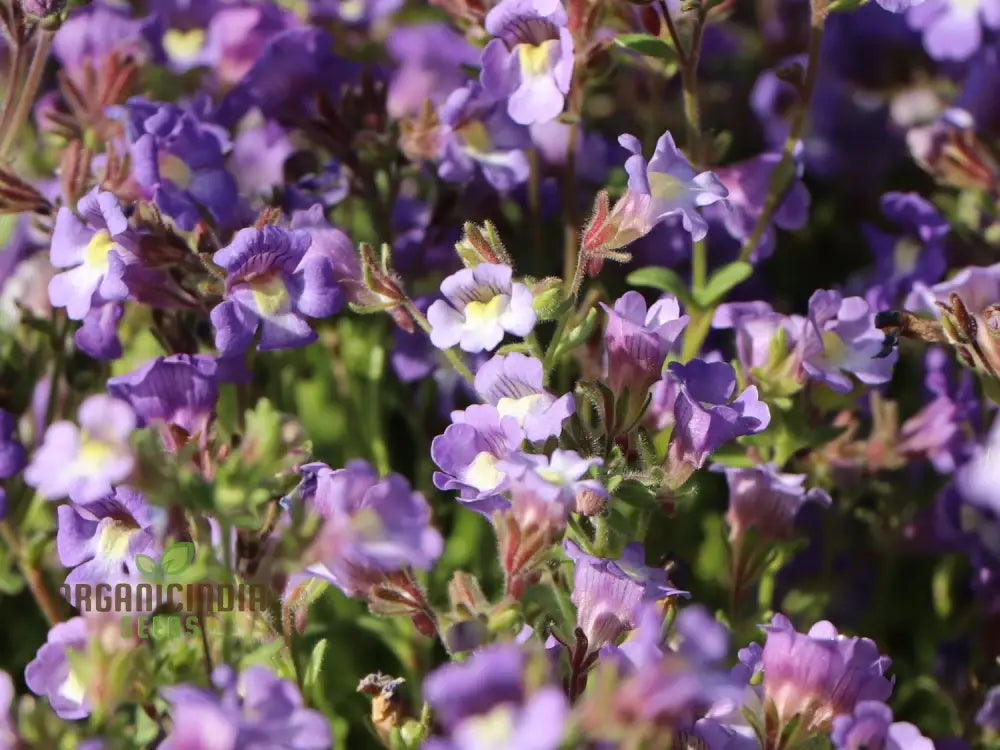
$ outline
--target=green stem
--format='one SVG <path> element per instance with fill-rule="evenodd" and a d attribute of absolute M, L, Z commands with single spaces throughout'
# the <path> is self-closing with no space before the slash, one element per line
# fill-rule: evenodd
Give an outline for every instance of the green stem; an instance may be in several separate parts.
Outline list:
<path fill-rule="evenodd" d="M 0 536 L 16 560 L 17 564 L 36 603 L 50 625 L 58 624 L 63 619 L 58 601 L 54 599 L 40 569 L 29 560 L 22 545 L 6 521 L 0 521 Z"/>
<path fill-rule="evenodd" d="M 0 160 L 4 159 L 17 139 L 25 122 L 41 81 L 55 32 L 49 29 L 42 29 L 39 39 L 35 48 L 24 84 L 21 88 L 20 95 L 16 107 L 0 142 Z"/>
<path fill-rule="evenodd" d="M 530 166 L 529 191 L 529 209 L 533 246 L 532 250 L 533 272 L 541 276 L 545 273 L 543 251 L 543 240 L 541 220 L 541 165 L 540 158 L 537 148 L 532 148 L 528 152 Z"/>
<path fill-rule="evenodd" d="M 58 390 L 64 367 L 65 353 L 65 336 L 70 324 L 68 318 L 60 321 L 58 310 L 53 309 L 52 320 L 53 332 L 52 345 L 55 359 L 51 379 L 45 414 L 45 426 L 51 424 L 55 416 L 59 394 Z"/>
<path fill-rule="evenodd" d="M 462 357 L 452 348 L 444 350 L 444 354 L 452 365 L 470 384 L 474 383 L 474 377 Z M 408 297 L 400 302 L 407 311 L 421 328 L 430 336 L 431 331 L 431 326 L 425 317 Z"/>
<path fill-rule="evenodd" d="M 582 260 L 579 247 L 579 219 L 576 208 L 577 187 L 576 182 L 576 153 L 580 124 L 580 114 L 582 107 L 582 84 L 573 78 L 569 95 L 569 113 L 571 117 L 569 136 L 563 179 L 565 220 L 563 258 L 563 276 L 567 299 L 575 295 L 582 280 Z M 578 64 L 573 71 L 579 69 Z"/>
<path fill-rule="evenodd" d="M 704 288 L 707 277 L 707 248 L 704 239 L 693 244 L 692 263 L 692 286 L 693 290 L 696 294 Z"/>
<path fill-rule="evenodd" d="M 698 164 L 703 160 L 699 101 L 697 89 L 697 74 L 705 22 L 707 15 L 704 10 L 698 10 L 692 37 L 690 49 L 685 50 L 678 31 L 665 1 L 660 0 L 659 4 L 668 32 L 679 57 L 683 96 L 683 104 L 687 134 L 687 146 L 693 161 Z"/>
<path fill-rule="evenodd" d="M 690 310 L 691 320 L 685 330 L 681 356 L 681 360 L 686 362 L 698 354 L 711 327 L 711 323 L 714 316 L 714 309 L 700 310 Z"/>
<path fill-rule="evenodd" d="M 555 356 L 559 344 L 569 325 L 569 321 L 574 317 L 573 311 L 571 311 L 559 319 L 557 326 L 552 338 L 549 343 L 543 361 L 543 370 L 547 375 L 555 365 Z"/>

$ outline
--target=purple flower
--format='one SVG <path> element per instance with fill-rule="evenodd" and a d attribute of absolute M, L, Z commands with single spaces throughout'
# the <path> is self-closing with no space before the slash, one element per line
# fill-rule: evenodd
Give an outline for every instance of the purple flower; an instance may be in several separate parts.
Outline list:
<path fill-rule="evenodd" d="M 444 23 L 433 22 L 424 24 L 401 26 L 392 30 L 386 39 L 386 49 L 398 65 L 389 86 L 387 104 L 387 112 L 396 118 L 415 113 L 428 100 L 437 106 L 452 92 L 466 83 L 467 77 L 460 66 L 477 64 L 478 60 L 477 50 L 463 36 Z"/>
<path fill-rule="evenodd" d="M 366 26 L 380 19 L 392 14 L 403 5 L 404 0 L 308 0 L 310 20 L 335 19 L 347 24 L 358 26 Z"/>
<path fill-rule="evenodd" d="M 645 567 L 645 554 L 641 543 L 633 542 L 626 545 L 619 560 L 600 558 L 584 553 L 574 542 L 567 538 L 564 542 L 564 551 L 575 563 L 573 588 L 571 599 L 577 609 L 577 625 L 587 637 L 589 651 L 594 652 L 606 644 L 612 643 L 625 633 L 635 627 L 642 605 L 668 597 L 687 594 L 671 586 L 664 569 Z"/>
<path fill-rule="evenodd" d="M 574 62 L 574 47 L 572 35 L 566 26 L 568 19 L 561 0 L 501 0 L 485 17 L 485 29 L 495 37 L 483 50 L 480 80 L 485 90 L 496 98 L 507 99 L 507 111 L 515 122 L 526 125 L 555 119 L 563 110 L 565 95 L 569 92 Z"/>
<path fill-rule="evenodd" d="M 83 320 L 92 307 L 111 301 L 124 300 L 129 294 L 124 280 L 126 263 L 135 256 L 126 246 L 135 242 L 115 195 L 95 188 L 78 202 L 77 209 L 83 221 L 70 209 L 64 206 L 58 212 L 52 238 L 50 258 L 53 267 L 71 269 L 53 277 L 49 284 L 49 297 L 54 307 L 66 307 L 68 316 L 74 320 Z"/>
<path fill-rule="evenodd" d="M 514 122 L 507 113 L 504 102 L 488 95 L 478 83 L 469 83 L 465 87 L 454 90 L 441 107 L 439 113 L 441 125 L 441 159 L 438 169 L 439 177 L 450 182 L 466 182 L 472 178 L 478 165 L 488 183 L 497 190 L 506 192 L 527 180 L 530 170 L 525 150 L 531 146 L 529 133 L 526 128 Z"/>
<path fill-rule="evenodd" d="M 670 439 L 669 456 L 674 464 L 685 464 L 692 468 L 701 468 L 711 453 L 727 442 L 742 436 L 761 433 L 771 421 L 768 406 L 759 400 L 756 386 L 749 386 L 737 397 L 731 401 L 736 385 L 736 376 L 732 366 L 724 362 L 710 362 L 694 359 L 687 363 L 671 362 L 664 378 L 665 387 L 656 394 L 660 410 L 673 412 L 674 431 Z"/>
<path fill-rule="evenodd" d="M 1000 3 L 996 0 L 926 0 L 909 9 L 906 19 L 911 28 L 922 32 L 923 44 L 928 54 L 936 60 L 967 60 L 980 48 L 983 36 L 982 27 L 1000 30 Z"/>
<path fill-rule="evenodd" d="M 157 357 L 131 373 L 108 379 L 108 394 L 130 404 L 138 419 L 138 426 L 142 427 L 154 422 L 164 427 L 161 434 L 167 449 L 176 452 L 192 437 L 200 436 L 202 445 L 207 441 L 208 427 L 214 416 L 218 393 L 217 362 L 212 356 L 177 354 L 164 357 Z"/>
<path fill-rule="evenodd" d="M 994 421 L 986 446 L 981 446 L 972 458 L 958 469 L 955 476 L 955 485 L 963 499 L 970 505 L 1000 516 L 1000 497 L 996 491 L 1000 485 L 1000 429 L 1000 415 Z"/>
<path fill-rule="evenodd" d="M 496 407 L 502 418 L 510 416 L 515 418 L 529 440 L 535 442 L 560 435 L 564 422 L 575 412 L 575 399 L 569 393 L 557 398 L 543 387 L 544 378 L 543 365 L 539 360 L 520 353 L 513 353 L 508 355 L 497 355 L 481 366 L 475 375 L 475 390 L 483 400 Z"/>
<path fill-rule="evenodd" d="M 434 473 L 433 482 L 439 490 L 458 490 L 460 500 L 475 509 L 488 512 L 508 504 L 500 495 L 507 487 L 507 476 L 498 466 L 498 462 L 509 457 L 522 443 L 523 435 L 514 417 L 502 416 L 493 405 L 474 405 L 452 416 L 455 422 L 431 442 L 431 456 L 441 471 Z"/>
<path fill-rule="evenodd" d="M 525 284 L 512 281 L 512 268 L 503 264 L 482 263 L 472 268 L 463 269 L 442 280 L 441 291 L 447 300 L 437 300 L 429 307 L 427 317 L 431 327 L 431 341 L 438 348 L 445 349 L 458 345 L 464 351 L 473 353 L 492 350 L 498 346 L 507 332 L 522 337 L 532 331 L 536 321 L 536 314 L 532 306 L 533 298 L 531 291 Z"/>
<path fill-rule="evenodd" d="M 295 152 L 295 147 L 284 127 L 269 121 L 243 130 L 234 138 L 230 162 L 231 170 L 235 178 L 240 194 L 247 196 L 270 196 L 272 190 L 283 185 L 285 181 L 284 165 L 287 159 Z"/>
<path fill-rule="evenodd" d="M 220 128 L 202 123 L 192 114 L 171 103 L 150 102 L 137 96 L 127 101 L 127 127 L 136 179 L 141 187 L 148 192 L 159 209 L 174 219 L 180 228 L 191 231 L 199 221 L 204 208 L 219 226 L 227 226 L 234 216 L 237 205 L 236 182 L 223 166 L 223 148 L 229 146 L 228 139 Z"/>
<path fill-rule="evenodd" d="M 104 395 L 93 395 L 83 401 L 77 414 L 79 426 L 67 421 L 56 422 L 49 426 L 45 433 L 42 445 L 37 449 L 24 473 L 24 480 L 50 501 L 69 496 L 75 503 L 86 503 L 98 500 L 110 494 L 113 485 L 124 480 L 132 473 L 134 458 L 128 440 L 136 425 L 136 417 L 129 405 L 123 401 Z"/>
<path fill-rule="evenodd" d="M 35 657 L 26 667 L 25 680 L 29 689 L 36 694 L 47 697 L 53 710 L 61 719 L 72 720 L 84 718 L 90 714 L 92 705 L 87 693 L 87 688 L 78 672 L 72 668 L 67 652 L 74 651 L 81 655 L 86 651 L 89 637 L 87 620 L 83 617 L 75 617 L 70 620 L 53 625 L 48 632 L 46 642 L 38 651 Z"/>
<path fill-rule="evenodd" d="M 83 320 L 83 325 L 74 333 L 74 341 L 79 349 L 95 359 L 104 360 L 113 360 L 119 358 L 122 354 L 122 346 L 118 334 L 117 326 L 124 314 L 124 305 L 119 302 L 110 302 L 97 307 L 92 307 Z"/>
<path fill-rule="evenodd" d="M 975 720 L 978 725 L 993 731 L 1000 731 L 1000 685 L 993 687 L 989 690 L 983 703 L 976 715 Z"/>
<path fill-rule="evenodd" d="M 840 393 L 849 393 L 855 385 L 847 373 L 853 374 L 865 385 L 880 385 L 889 382 L 898 354 L 894 351 L 889 357 L 877 358 L 884 344 L 884 335 L 874 324 L 875 315 L 865 300 L 859 297 L 844 298 L 836 291 L 817 290 L 809 300 L 809 320 L 811 325 L 807 330 L 808 339 L 802 365 L 810 377 L 826 384 L 833 390 Z"/>
<path fill-rule="evenodd" d="M 24 447 L 16 438 L 17 421 L 14 415 L 0 408 L 0 479 L 7 479 L 13 477 L 23 469 L 26 463 L 26 452 Z M 3 488 L 0 486 L 0 506 L 4 501 Z M 0 507 L 0 519 L 5 515 Z"/>
<path fill-rule="evenodd" d="M 220 5 L 215 8 L 204 32 L 204 46 L 197 60 L 197 64 L 211 66 L 222 88 L 230 88 L 251 71 L 271 40 L 279 34 L 295 25 L 296 20 L 292 14 L 272 4 L 251 4 L 234 3 Z M 182 18 L 191 19 L 192 9 L 185 7 Z M 165 38 L 164 47 L 168 46 Z"/>
<path fill-rule="evenodd" d="M 57 508 L 58 518 L 57 547 L 60 561 L 66 568 L 73 568 L 65 580 L 70 592 L 69 601 L 74 606 L 79 606 L 75 596 L 75 584 L 85 583 L 93 586 L 101 583 L 113 586 L 118 583 L 142 582 L 134 561 L 138 553 L 159 557 L 160 547 L 155 535 L 154 514 L 140 493 L 122 485 L 107 496 L 84 505 L 64 504 Z"/>
<path fill-rule="evenodd" d="M 115 51 L 133 58 L 140 64 L 149 56 L 148 46 L 142 38 L 143 20 L 132 18 L 126 10 L 102 1 L 91 3 L 87 8 L 76 8 L 59 28 L 54 38 L 52 48 L 53 54 L 62 65 L 62 69 L 68 72 L 74 79 L 83 77 L 86 61 L 99 67 L 105 57 Z"/>
<path fill-rule="evenodd" d="M 423 694 L 447 734 L 447 738 L 432 738 L 423 746 L 428 750 L 492 750 L 496 748 L 523 748 L 527 750 L 557 750 L 563 740 L 565 720 L 570 710 L 563 690 L 546 685 L 529 693 L 526 683 L 526 654 L 513 644 L 500 644 L 487 647 L 474 653 L 465 662 L 446 664 L 428 675 L 423 684 Z"/>
<path fill-rule="evenodd" d="M 162 689 L 163 695 L 171 705 L 172 730 L 160 746 L 164 750 L 236 750 L 246 748 L 250 750 L 327 750 L 332 747 L 333 741 L 327 721 L 320 712 L 304 707 L 301 695 L 293 682 L 279 678 L 267 667 L 260 665 L 246 667 L 238 679 L 230 666 L 218 666 L 212 676 L 213 682 L 221 695 L 206 689 L 186 684 Z"/>
<path fill-rule="evenodd" d="M 227 270 L 225 300 L 211 311 L 211 319 L 216 329 L 216 346 L 225 357 L 242 351 L 251 344 L 259 326 L 262 335 L 256 349 L 260 351 L 305 346 L 318 338 L 305 318 L 323 318 L 340 310 L 343 294 L 335 282 L 332 263 L 325 254 L 310 249 L 311 237 L 306 231 L 289 231 L 269 224 L 261 229 L 247 228 L 240 230 L 229 245 L 215 253 L 213 261 Z"/>
<path fill-rule="evenodd" d="M 892 710 L 886 705 L 878 701 L 862 701 L 857 703 L 851 715 L 842 715 L 834 718 L 831 733 L 831 739 L 836 750 L 934 750 L 935 746 L 934 742 L 923 736 L 915 725 L 905 722 L 893 722 Z"/>
<path fill-rule="evenodd" d="M 16 696 L 13 681 L 7 672 L 0 670 L 0 748 L 18 748 L 15 720 L 11 718 L 12 709 L 15 703 Z"/>
<path fill-rule="evenodd" d="M 310 253 L 325 257 L 331 265 L 334 282 L 342 289 L 347 300 L 361 303 L 367 291 L 364 286 L 360 263 L 352 241 L 343 231 L 335 228 L 325 219 L 323 205 L 316 203 L 306 210 L 298 210 L 292 214 L 290 226 L 292 230 L 299 230 L 307 232 L 311 238 Z"/>
<path fill-rule="evenodd" d="M 611 219 L 620 225 L 619 234 L 624 234 L 620 246 L 649 232 L 653 226 L 669 216 L 680 216 L 683 228 L 697 241 L 706 237 L 708 225 L 697 209 L 717 202 L 726 198 L 729 192 L 712 172 L 696 173 L 684 155 L 677 148 L 668 130 L 659 139 L 652 159 L 647 162 L 643 156 L 641 142 L 634 135 L 626 134 L 619 137 L 619 144 L 632 154 L 626 161 L 625 168 L 628 174 L 628 189 L 613 210 Z"/>
<path fill-rule="evenodd" d="M 601 303 L 608 314 L 608 323 L 604 336 L 608 360 L 608 380 L 613 391 L 618 395 L 628 390 L 642 400 L 652 384 L 661 378 L 664 359 L 689 322 L 690 316 L 680 314 L 680 305 L 674 296 L 664 296 L 647 309 L 645 299 L 637 291 L 628 291 L 616 301 L 613 309 Z"/>
<path fill-rule="evenodd" d="M 313 555 L 319 560 L 307 569 L 309 573 L 330 580 L 349 596 L 364 597 L 371 586 L 386 574 L 412 567 L 427 570 L 443 551 L 442 536 L 430 524 L 430 509 L 423 495 L 413 491 L 406 479 L 396 473 L 381 478 L 368 463 L 357 459 L 338 471 L 321 464 L 311 464 L 306 467 L 307 506 L 315 509 L 323 519 L 323 525 L 315 544 Z"/>
<path fill-rule="evenodd" d="M 806 490 L 803 485 L 807 475 L 779 473 L 774 465 L 767 465 L 746 469 L 728 467 L 724 469 L 729 488 L 729 502 L 727 516 L 731 539 L 741 538 L 748 529 L 754 528 L 763 539 L 783 539 L 792 535 L 794 519 L 803 504 L 810 501 L 829 506 L 832 500 L 824 490 L 817 488 Z"/>
<path fill-rule="evenodd" d="M 567 510 L 573 509 L 575 501 L 582 493 L 588 493 L 587 501 L 592 504 L 599 503 L 602 507 L 608 498 L 608 492 L 597 479 L 583 479 L 593 467 L 600 466 L 603 462 L 597 457 L 584 458 L 574 451 L 555 449 L 551 455 L 515 452 L 508 459 L 498 462 L 497 467 L 508 476 L 511 484 L 512 502 L 517 516 L 519 500 L 524 499 L 537 506 L 536 500 L 543 504 L 550 505 L 556 504 Z M 565 513 L 560 513 L 561 520 L 565 524 Z"/>
<path fill-rule="evenodd" d="M 834 626 L 826 621 L 817 622 L 806 634 L 798 633 L 787 618 L 780 614 L 775 614 L 771 624 L 764 627 L 767 636 L 763 651 L 763 682 L 766 699 L 772 704 L 782 726 L 798 714 L 807 731 L 828 727 L 835 716 L 852 713 L 859 702 L 871 700 L 880 701 L 887 699 L 892 691 L 892 682 L 883 675 L 891 663 L 888 657 L 881 656 L 875 643 L 871 639 L 841 636 Z"/>
<path fill-rule="evenodd" d="M 803 340 L 807 321 L 801 316 L 786 316 L 774 311 L 768 303 L 762 301 L 728 303 L 720 305 L 713 318 L 712 327 L 719 329 L 734 329 L 736 338 L 736 350 L 739 361 L 747 370 L 764 369 L 779 363 L 772 362 L 774 344 L 779 335 L 784 337 L 786 346 L 784 351 L 776 352 L 782 358 L 796 348 L 796 344 Z M 801 365 L 801 361 L 793 363 L 790 374 L 797 375 Z"/>

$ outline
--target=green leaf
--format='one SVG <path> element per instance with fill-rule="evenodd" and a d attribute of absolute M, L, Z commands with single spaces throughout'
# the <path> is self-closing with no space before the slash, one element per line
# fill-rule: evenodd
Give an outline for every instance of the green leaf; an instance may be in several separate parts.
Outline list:
<path fill-rule="evenodd" d="M 640 269 L 633 272 L 626 278 L 628 285 L 640 287 L 648 287 L 672 294 L 688 307 L 693 306 L 694 300 L 689 291 L 687 285 L 679 275 L 671 269 L 653 266 Z"/>
<path fill-rule="evenodd" d="M 695 293 L 696 302 L 703 307 L 709 307 L 723 299 L 729 291 L 750 277 L 753 272 L 753 266 L 747 262 L 737 261 L 724 266 L 716 271 L 708 281 L 703 289 Z"/>
<path fill-rule="evenodd" d="M 141 575 L 146 579 L 150 581 L 155 581 L 159 578 L 160 568 L 156 560 L 149 556 L 144 554 L 137 554 L 135 558 L 135 563 Z"/>
<path fill-rule="evenodd" d="M 325 637 L 317 642 L 313 648 L 310 658 L 303 677 L 303 684 L 304 692 L 308 695 L 312 695 L 314 690 L 319 687 L 319 679 L 323 661 L 328 642 Z"/>
<path fill-rule="evenodd" d="M 638 33 L 618 35 L 615 40 L 618 45 L 642 55 L 659 59 L 669 62 L 675 62 L 679 59 L 673 47 L 661 38 L 650 34 Z"/>
<path fill-rule="evenodd" d="M 161 558 L 160 565 L 165 576 L 172 576 L 177 575 L 187 569 L 194 560 L 195 556 L 194 544 L 191 542 L 173 542 L 164 552 Z"/>

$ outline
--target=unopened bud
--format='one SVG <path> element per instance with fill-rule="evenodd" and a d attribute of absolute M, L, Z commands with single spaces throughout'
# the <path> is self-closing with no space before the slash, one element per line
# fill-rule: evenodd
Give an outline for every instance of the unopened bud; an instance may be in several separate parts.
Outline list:
<path fill-rule="evenodd" d="M 590 489 L 585 489 L 575 495 L 574 502 L 574 511 L 580 515 L 589 516 L 597 516 L 604 510 L 607 501 L 607 497 Z"/>
<path fill-rule="evenodd" d="M 466 267 L 471 268 L 482 263 L 512 265 L 512 261 L 501 240 L 494 224 L 487 220 L 481 227 L 469 221 L 463 226 L 463 238 L 455 245 L 456 251 Z"/>

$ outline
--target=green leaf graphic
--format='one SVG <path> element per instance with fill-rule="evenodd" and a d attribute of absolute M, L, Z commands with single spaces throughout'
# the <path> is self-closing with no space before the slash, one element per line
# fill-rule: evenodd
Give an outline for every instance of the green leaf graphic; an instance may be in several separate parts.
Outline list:
<path fill-rule="evenodd" d="M 161 558 L 160 565 L 165 576 L 175 576 L 182 572 L 190 566 L 194 560 L 195 556 L 194 544 L 191 542 L 176 542 L 167 547 Z"/>
<path fill-rule="evenodd" d="M 160 567 L 155 559 L 145 554 L 137 554 L 135 558 L 135 563 L 142 577 L 150 581 L 156 581 L 160 576 L 157 574 L 162 574 Z"/>

